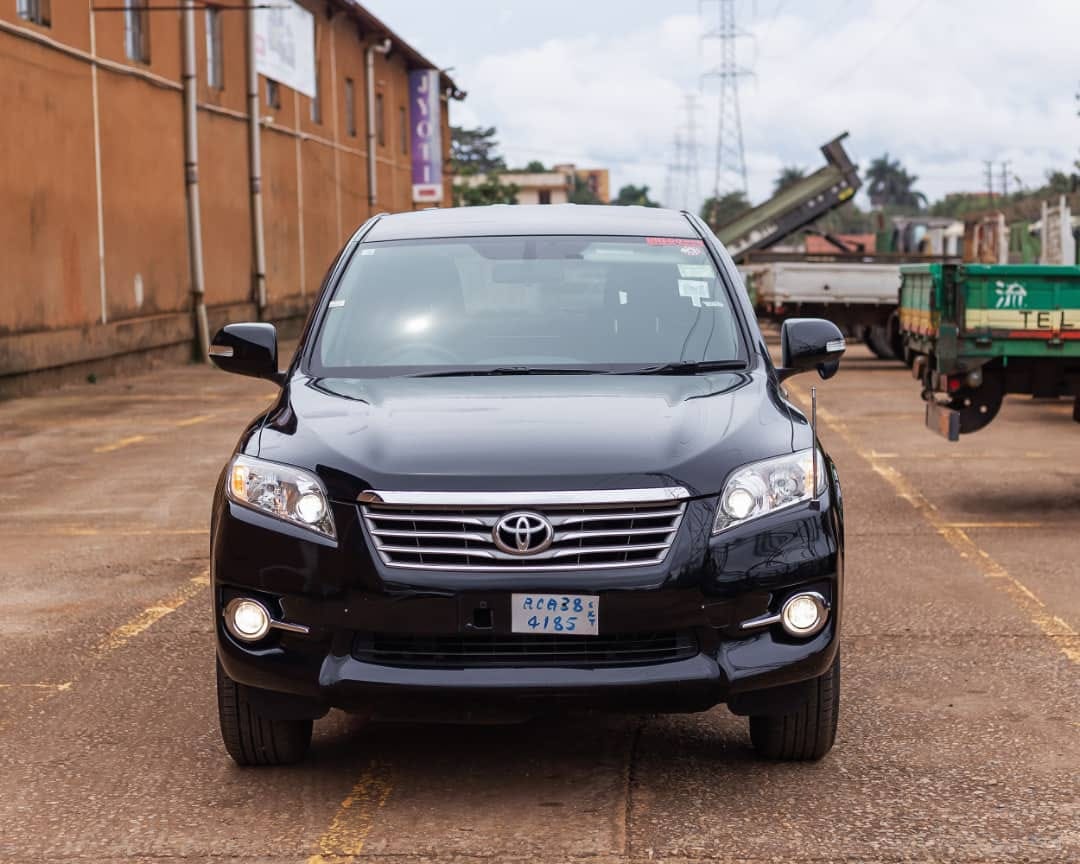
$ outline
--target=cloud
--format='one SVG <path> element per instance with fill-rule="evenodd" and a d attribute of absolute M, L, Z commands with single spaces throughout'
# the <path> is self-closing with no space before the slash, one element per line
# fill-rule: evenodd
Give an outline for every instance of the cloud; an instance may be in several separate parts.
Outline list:
<path fill-rule="evenodd" d="M 950 191 L 982 189 L 983 160 L 1011 161 L 1011 173 L 1034 187 L 1047 169 L 1070 167 L 1080 142 L 1075 96 L 1080 69 L 1075 62 L 1075 33 L 1080 32 L 1080 4 L 1067 0 L 1026 0 L 1021 11 L 1012 0 L 837 1 L 810 14 L 804 4 L 784 4 L 776 16 L 748 23 L 758 38 L 740 42 L 741 63 L 753 64 L 755 76 L 740 81 L 743 132 L 751 198 L 763 200 L 781 166 L 792 163 L 813 169 L 822 162 L 817 147 L 841 131 L 849 130 L 848 151 L 863 164 L 887 150 L 920 177 L 919 186 L 933 199 Z M 471 94 L 464 106 L 454 106 L 453 122 L 496 124 L 505 155 L 515 164 L 533 159 L 612 168 L 612 186 L 644 182 L 662 195 L 675 132 L 685 124 L 684 92 L 697 90 L 700 72 L 716 61 L 712 53 L 700 51 L 696 15 L 669 15 L 656 25 L 619 32 L 617 15 L 607 32 L 585 32 L 539 41 L 535 46 L 477 56 L 454 73 Z M 716 90 L 710 85 L 701 96 L 706 108 L 698 116 L 701 193 L 711 188 L 716 122 Z"/>

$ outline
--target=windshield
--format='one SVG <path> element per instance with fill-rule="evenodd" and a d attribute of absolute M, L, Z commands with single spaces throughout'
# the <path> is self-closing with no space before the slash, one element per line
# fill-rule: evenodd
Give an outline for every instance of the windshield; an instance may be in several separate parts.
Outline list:
<path fill-rule="evenodd" d="M 735 364 L 742 356 L 737 324 L 727 293 L 701 240 L 635 237 L 535 236 L 393 241 L 361 244 L 353 255 L 331 299 L 311 355 L 312 372 L 319 376 L 351 377 L 443 371 L 511 373 L 529 371 L 615 372 L 673 363 Z"/>

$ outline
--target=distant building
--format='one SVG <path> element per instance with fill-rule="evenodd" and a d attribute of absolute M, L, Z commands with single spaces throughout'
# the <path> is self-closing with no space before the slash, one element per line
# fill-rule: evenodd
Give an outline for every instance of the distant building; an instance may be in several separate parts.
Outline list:
<path fill-rule="evenodd" d="M 584 183 L 602 204 L 610 203 L 609 171 L 605 169 L 578 169 L 573 163 L 555 165 L 550 171 L 509 171 L 498 175 L 502 183 L 516 185 L 519 190 L 517 194 L 517 204 L 562 204 L 568 202 L 576 183 Z M 454 184 L 473 187 L 486 183 L 486 174 L 454 177 Z"/>

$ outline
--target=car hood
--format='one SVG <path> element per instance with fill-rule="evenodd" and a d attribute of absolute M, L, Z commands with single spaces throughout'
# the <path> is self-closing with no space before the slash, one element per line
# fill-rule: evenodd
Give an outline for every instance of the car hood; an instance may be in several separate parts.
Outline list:
<path fill-rule="evenodd" d="M 763 371 L 690 376 L 563 375 L 441 378 L 313 379 L 298 374 L 289 381 L 256 440 L 260 457 L 316 470 L 335 499 L 352 500 L 365 489 L 415 491 L 533 491 L 684 486 L 694 495 L 716 494 L 730 470 L 749 462 L 792 450 L 792 412 Z"/>

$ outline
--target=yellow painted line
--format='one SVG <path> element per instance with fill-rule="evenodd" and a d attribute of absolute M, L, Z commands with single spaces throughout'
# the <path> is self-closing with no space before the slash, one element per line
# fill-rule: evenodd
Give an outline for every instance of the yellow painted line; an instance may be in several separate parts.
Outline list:
<path fill-rule="evenodd" d="M 1029 459 L 1033 460 L 1050 458 L 1049 454 L 1030 451 L 1022 454 L 1010 453 L 1005 454 L 970 451 L 962 453 L 950 452 L 935 453 L 925 452 L 910 454 L 902 454 L 895 452 L 879 452 L 872 449 L 868 452 L 876 459 L 898 459 L 902 458 L 906 461 L 911 462 L 941 460 L 984 460 L 1013 462 L 1020 460 Z M 919 422 L 923 419 L 921 415 L 912 419 Z"/>
<path fill-rule="evenodd" d="M 944 523 L 946 527 L 958 529 L 1021 529 L 1046 527 L 1048 523 L 1040 522 L 1019 522 L 999 521 L 995 522 L 991 521 L 982 522 L 978 521 L 972 521 L 970 522 L 952 522 Z"/>
<path fill-rule="evenodd" d="M 861 445 L 844 422 L 819 405 L 817 409 L 818 417 L 827 427 L 835 432 L 889 484 L 897 495 L 908 502 L 960 555 L 978 566 L 985 577 L 1010 596 L 1031 622 L 1073 662 L 1080 665 L 1080 634 L 1061 618 L 1052 614 L 1036 594 L 977 545 L 965 532 L 942 517 L 935 506 L 913 486 L 909 480 L 893 467 L 884 463 Z M 809 402 L 808 396 L 789 385 L 789 390 L 806 406 Z"/>
<path fill-rule="evenodd" d="M 70 690 L 73 684 L 72 681 L 57 683 L 36 683 L 24 684 L 0 683 L 0 689 L 5 689 L 20 688 L 60 692 Z"/>
<path fill-rule="evenodd" d="M 173 529 L 123 529 L 115 530 L 78 527 L 48 529 L 45 533 L 52 536 L 69 536 L 73 537 L 90 536 L 174 536 L 201 535 L 209 533 L 207 528 Z"/>
<path fill-rule="evenodd" d="M 93 453 L 108 453 L 146 440 L 146 436 L 140 435 L 136 435 L 128 437 L 122 438 L 109 444 L 100 446 L 93 448 Z"/>
<path fill-rule="evenodd" d="M 128 622 L 110 631 L 97 647 L 95 654 L 99 656 L 121 647 L 167 615 L 174 612 L 199 593 L 209 584 L 209 571 L 204 572 L 186 582 L 171 596 L 144 610 Z"/>
<path fill-rule="evenodd" d="M 351 864 L 362 852 L 365 841 L 372 830 L 379 810 L 384 807 L 393 790 L 388 765 L 374 762 L 366 768 L 349 793 L 341 802 L 330 824 L 318 842 L 318 852 L 307 859 L 307 864 Z"/>
<path fill-rule="evenodd" d="M 199 424 L 211 419 L 217 415 L 211 413 L 210 414 L 196 415 L 177 422 L 174 425 L 179 428 L 191 426 Z"/>

